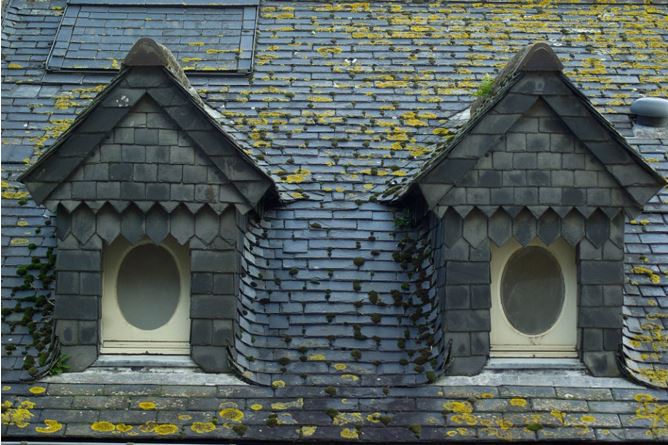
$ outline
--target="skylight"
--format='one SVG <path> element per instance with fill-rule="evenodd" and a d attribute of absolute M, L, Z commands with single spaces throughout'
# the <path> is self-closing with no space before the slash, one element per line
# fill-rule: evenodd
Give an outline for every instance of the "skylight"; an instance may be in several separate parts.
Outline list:
<path fill-rule="evenodd" d="M 103 0 L 69 0 L 47 62 L 47 69 L 51 71 L 88 71 L 101 72 L 118 70 L 125 54 L 140 37 L 150 37 L 169 48 L 187 73 L 228 74 L 243 74 L 251 71 L 259 0 L 217 0 L 212 1 L 192 0 L 185 2 L 181 0 L 123 0 L 119 1 Z"/>

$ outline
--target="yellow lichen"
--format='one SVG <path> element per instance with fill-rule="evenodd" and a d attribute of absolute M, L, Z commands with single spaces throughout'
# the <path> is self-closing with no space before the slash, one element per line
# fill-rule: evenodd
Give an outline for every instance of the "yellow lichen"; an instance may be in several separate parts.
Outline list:
<path fill-rule="evenodd" d="M 443 404 L 443 409 L 449 412 L 456 413 L 469 413 L 469 414 L 473 412 L 473 408 L 471 404 L 467 401 L 451 401 Z"/>
<path fill-rule="evenodd" d="M 323 354 L 313 354 L 309 356 L 308 355 L 308 360 L 311 361 L 325 361 L 326 359 L 325 355 Z"/>
<path fill-rule="evenodd" d="M 288 409 L 297 408 L 301 409 L 303 406 L 303 402 L 304 402 L 303 398 L 299 398 L 291 402 L 276 402 L 271 404 L 271 409 L 274 410 L 286 410 Z"/>
<path fill-rule="evenodd" d="M 165 423 L 161 424 L 157 424 L 153 427 L 152 432 L 162 436 L 167 435 L 171 435 L 175 434 L 179 431 L 179 427 L 174 424 L 168 423 Z"/>
<path fill-rule="evenodd" d="M 156 403 L 149 401 L 141 401 L 143 402 L 139 402 L 137 406 L 141 409 L 144 410 L 152 410 L 156 409 Z"/>
<path fill-rule="evenodd" d="M 527 405 L 527 400 L 523 398 L 512 398 L 509 402 L 511 406 L 518 407 L 526 407 Z"/>
<path fill-rule="evenodd" d="M 43 421 L 45 425 L 44 427 L 36 427 L 35 430 L 36 432 L 44 434 L 50 434 L 58 432 L 62 429 L 63 425 L 56 420 L 50 419 L 44 419 Z"/>
<path fill-rule="evenodd" d="M 290 183 L 301 183 L 305 181 L 310 175 L 310 171 L 306 169 L 302 168 L 300 168 L 294 173 L 286 176 L 285 181 L 285 182 Z"/>
<path fill-rule="evenodd" d="M 236 408 L 225 408 L 218 412 L 220 417 L 228 421 L 239 423 L 244 419 L 244 413 L 240 410 Z"/>
<path fill-rule="evenodd" d="M 216 428 L 215 424 L 212 422 L 194 422 L 191 426 L 191 430 L 196 433 L 198 434 L 202 434 L 209 433 L 215 430 Z"/>
<path fill-rule="evenodd" d="M 364 419 L 361 413 L 357 412 L 341 412 L 336 415 L 332 420 L 332 424 L 336 425 L 359 424 L 363 424 Z"/>
<path fill-rule="evenodd" d="M 310 437 L 314 435 L 317 430 L 317 426 L 303 426 L 297 430 L 301 437 Z"/>
<path fill-rule="evenodd" d="M 33 386 L 28 389 L 28 390 L 31 394 L 38 395 L 42 394 L 46 392 L 46 388 L 41 386 Z"/>
<path fill-rule="evenodd" d="M 348 428 L 343 428 L 340 433 L 340 437 L 346 439 L 350 440 L 354 440 L 359 439 L 359 435 L 357 430 L 356 429 Z"/>
<path fill-rule="evenodd" d="M 126 433 L 130 432 L 133 428 L 133 426 L 132 425 L 128 425 L 123 423 L 120 423 L 115 425 L 116 431 L 120 433 Z"/>
<path fill-rule="evenodd" d="M 316 50 L 320 55 L 325 56 L 331 54 L 337 54 L 342 52 L 342 49 L 338 47 L 332 46 L 323 46 L 325 47 L 321 47 Z"/>
<path fill-rule="evenodd" d="M 250 405 L 250 409 L 254 411 L 259 411 L 263 409 L 263 405 L 258 403 L 257 403 Z"/>
<path fill-rule="evenodd" d="M 310 102 L 323 103 L 328 103 L 333 102 L 333 98 L 328 96 L 310 96 L 306 99 Z"/>
<path fill-rule="evenodd" d="M 580 418 L 580 422 L 581 422 L 585 424 L 593 423 L 597 420 L 596 419 L 594 416 L 590 415 L 582 415 Z"/>
<path fill-rule="evenodd" d="M 283 388 L 287 385 L 286 384 L 284 381 L 280 380 L 276 380 L 272 382 L 272 387 L 275 388 Z"/>
<path fill-rule="evenodd" d="M 23 67 L 23 66 L 17 63 L 9 63 L 7 66 L 8 69 L 22 69 Z"/>
<path fill-rule="evenodd" d="M 359 376 L 352 374 L 342 374 L 340 377 L 341 379 L 346 380 L 352 381 L 354 382 L 359 380 Z"/>
<path fill-rule="evenodd" d="M 338 371 L 342 371 L 347 369 L 347 365 L 344 363 L 336 363 L 332 366 Z"/>
<path fill-rule="evenodd" d="M 12 403 L 6 400 L 2 405 L 2 415 L 1 413 L 2 424 L 7 425 L 14 425 L 19 428 L 26 428 L 29 424 L 29 420 L 33 418 L 34 414 L 30 410 L 23 402 L 16 407 L 13 407 Z"/>
<path fill-rule="evenodd" d="M 648 277 L 653 284 L 661 284 L 661 277 L 649 268 L 642 266 L 635 266 L 631 269 L 631 273 L 639 275 L 644 275 Z"/>
<path fill-rule="evenodd" d="M 98 432 L 110 432 L 115 431 L 116 427 L 113 423 L 106 421 L 98 421 L 90 425 L 91 430 Z"/>

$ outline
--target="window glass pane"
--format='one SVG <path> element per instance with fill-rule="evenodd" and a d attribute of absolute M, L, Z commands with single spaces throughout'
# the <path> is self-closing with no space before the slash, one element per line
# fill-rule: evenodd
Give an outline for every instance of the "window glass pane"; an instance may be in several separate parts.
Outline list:
<path fill-rule="evenodd" d="M 126 255 L 120 268 L 117 283 L 117 295 L 119 308 L 127 321 L 134 326 L 143 330 L 151 330 L 159 328 L 168 322 L 173 315 L 179 302 L 180 290 L 179 271 L 173 258 L 165 248 L 159 246 L 147 244 L 135 248 Z"/>
<path fill-rule="evenodd" d="M 557 260 L 546 249 L 539 247 L 527 247 L 521 249 L 511 256 L 504 270 L 501 286 L 501 301 L 504 313 L 511 325 L 520 332 L 529 335 L 535 335 L 543 333 L 553 326 L 560 314 L 564 301 L 564 285 L 561 270 Z"/>

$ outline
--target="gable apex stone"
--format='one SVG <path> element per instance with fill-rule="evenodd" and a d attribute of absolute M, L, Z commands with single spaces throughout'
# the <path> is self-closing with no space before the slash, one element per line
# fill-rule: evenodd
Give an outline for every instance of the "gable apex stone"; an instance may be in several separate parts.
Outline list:
<path fill-rule="evenodd" d="M 563 65 L 550 46 L 545 42 L 537 42 L 527 48 L 518 66 L 518 70 L 525 71 L 546 71 L 561 72 L 563 69 Z"/>

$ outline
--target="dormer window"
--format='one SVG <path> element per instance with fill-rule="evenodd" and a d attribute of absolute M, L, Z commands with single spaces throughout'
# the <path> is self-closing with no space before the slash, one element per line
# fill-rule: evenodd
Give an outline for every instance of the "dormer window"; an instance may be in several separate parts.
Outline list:
<path fill-rule="evenodd" d="M 101 324 L 101 353 L 148 354 L 189 354 L 190 322 L 190 273 L 187 247 L 178 245 L 173 239 L 167 239 L 158 245 L 146 240 L 135 246 L 120 237 L 103 250 L 103 286 Z"/>
<path fill-rule="evenodd" d="M 577 287 L 575 257 L 574 249 L 561 240 L 549 246 L 537 241 L 525 247 L 512 240 L 501 247 L 491 249 L 491 356 L 536 357 L 542 356 L 565 357 L 576 356 L 577 324 Z"/>

